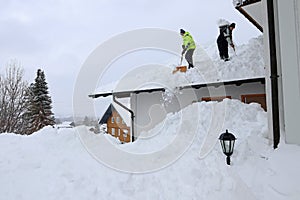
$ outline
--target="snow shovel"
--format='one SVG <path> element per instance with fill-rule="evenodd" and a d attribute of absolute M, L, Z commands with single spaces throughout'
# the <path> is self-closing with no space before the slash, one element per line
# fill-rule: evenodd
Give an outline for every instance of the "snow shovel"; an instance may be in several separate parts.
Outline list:
<path fill-rule="evenodd" d="M 235 48 L 235 46 L 231 46 L 234 52 L 235 56 L 237 56 Z"/>
<path fill-rule="evenodd" d="M 182 72 L 186 72 L 187 70 L 187 66 L 182 66 L 183 57 L 183 53 L 181 56 L 180 65 L 175 68 L 172 73 L 174 74 L 175 73 L 179 71 Z"/>

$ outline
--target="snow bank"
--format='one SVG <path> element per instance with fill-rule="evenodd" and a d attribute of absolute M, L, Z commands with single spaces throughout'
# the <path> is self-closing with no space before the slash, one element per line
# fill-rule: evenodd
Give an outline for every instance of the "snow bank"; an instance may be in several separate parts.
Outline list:
<path fill-rule="evenodd" d="M 186 108 L 188 112 L 194 112 L 196 107 L 201 114 L 196 136 L 190 148 L 173 164 L 153 173 L 137 174 L 122 173 L 109 168 L 98 162 L 88 153 L 78 137 L 76 129 L 56 129 L 47 127 L 32 135 L 28 136 L 9 134 L 0 134 L 0 150 L 0 187 L 1 199 L 42 199 L 46 200 L 67 199 L 77 200 L 88 199 L 131 199 L 162 199 L 203 199 L 210 200 L 223 199 L 227 200 L 254 199 L 264 200 L 275 199 L 299 199 L 300 193 L 299 189 L 300 179 L 299 170 L 300 162 L 297 158 L 300 152 L 299 146 L 281 144 L 278 150 L 273 151 L 266 138 L 267 132 L 267 116 L 258 104 L 244 104 L 239 101 L 225 99 L 222 103 L 206 102 L 196 103 Z M 232 166 L 227 166 L 221 148 L 216 139 L 216 144 L 204 159 L 200 159 L 199 155 L 201 146 L 209 128 L 212 116 L 212 108 L 217 105 L 226 105 L 225 123 L 221 125 L 237 136 L 235 152 L 232 157 Z M 171 139 L 176 132 L 176 128 L 180 125 L 180 113 L 168 114 L 166 120 L 148 133 L 153 136 L 141 139 L 133 143 L 124 145 L 106 135 L 97 135 L 97 139 L 102 140 L 110 139 L 113 144 L 126 151 L 139 152 L 157 151 L 170 143 Z"/>

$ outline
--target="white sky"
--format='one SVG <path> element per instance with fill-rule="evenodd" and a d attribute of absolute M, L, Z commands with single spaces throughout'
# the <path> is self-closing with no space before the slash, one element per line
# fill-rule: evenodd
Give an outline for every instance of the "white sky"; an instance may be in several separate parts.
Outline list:
<path fill-rule="evenodd" d="M 178 31 L 181 27 L 190 32 L 198 44 L 214 43 L 218 33 L 216 22 L 220 17 L 237 24 L 234 34 L 234 40 L 236 44 L 246 43 L 249 39 L 257 36 L 261 33 L 235 9 L 231 0 L 166 0 L 162 1 L 154 0 L 132 0 L 128 1 L 122 0 L 51 0 L 43 1 L 25 0 L 12 0 L 8 1 L 0 0 L 1 4 L 0 11 L 0 72 L 2 73 L 8 62 L 15 58 L 25 70 L 25 78 L 32 83 L 37 69 L 42 68 L 45 72 L 53 104 L 53 111 L 57 116 L 72 115 L 72 96 L 75 81 L 81 66 L 90 53 L 99 45 L 113 36 L 133 29 L 153 27 Z"/>

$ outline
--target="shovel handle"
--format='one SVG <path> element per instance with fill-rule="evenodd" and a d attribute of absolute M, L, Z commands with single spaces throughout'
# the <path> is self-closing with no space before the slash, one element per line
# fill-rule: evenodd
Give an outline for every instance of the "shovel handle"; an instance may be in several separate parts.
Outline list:
<path fill-rule="evenodd" d="M 181 55 L 180 66 L 182 65 L 183 58 L 183 54 Z"/>

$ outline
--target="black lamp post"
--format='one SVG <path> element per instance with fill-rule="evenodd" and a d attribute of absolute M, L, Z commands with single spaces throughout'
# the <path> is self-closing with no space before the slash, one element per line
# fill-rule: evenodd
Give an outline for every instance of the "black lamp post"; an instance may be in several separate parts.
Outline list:
<path fill-rule="evenodd" d="M 226 160 L 228 165 L 230 165 L 230 156 L 232 155 L 234 148 L 234 144 L 236 139 L 234 135 L 233 134 L 228 132 L 228 130 L 226 130 L 226 132 L 221 134 L 219 138 L 222 148 L 223 152 L 227 157 Z"/>

